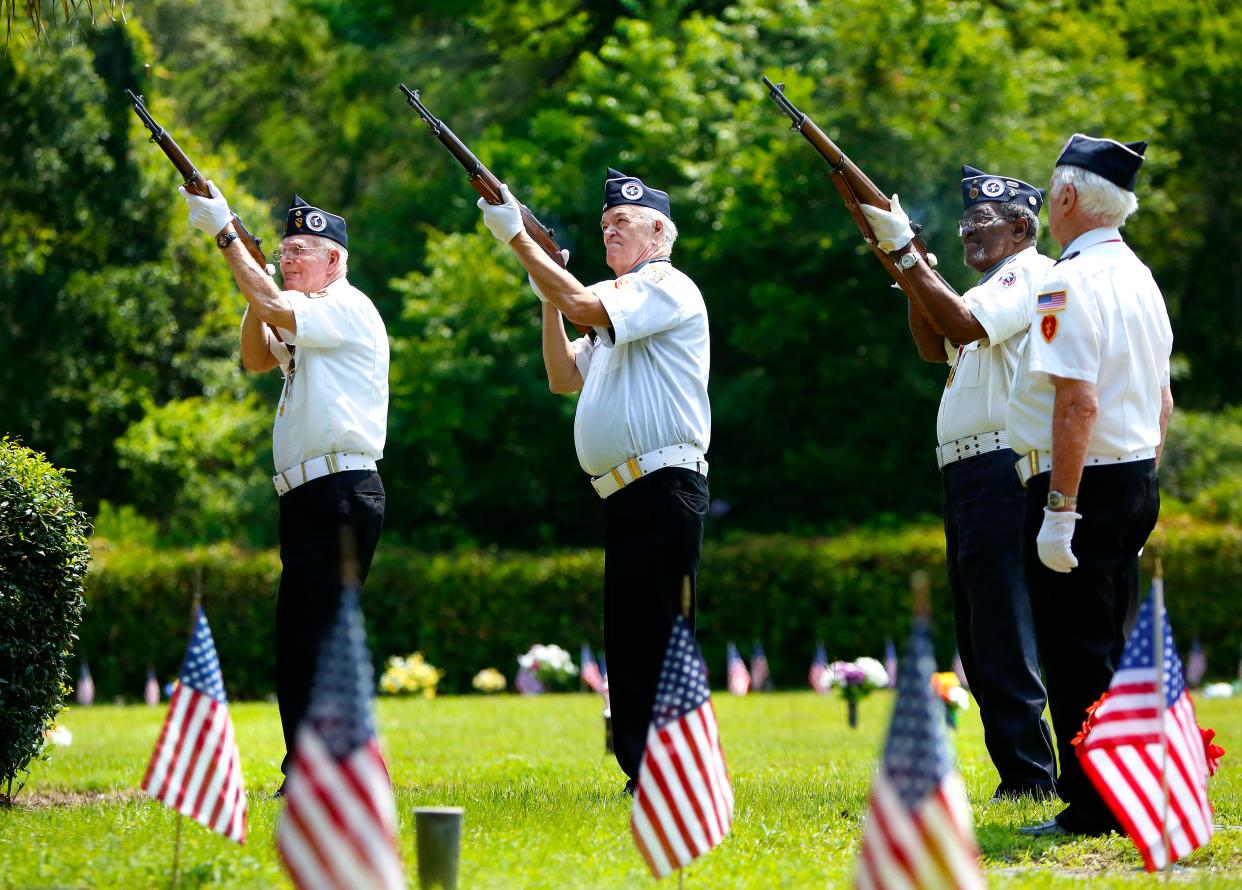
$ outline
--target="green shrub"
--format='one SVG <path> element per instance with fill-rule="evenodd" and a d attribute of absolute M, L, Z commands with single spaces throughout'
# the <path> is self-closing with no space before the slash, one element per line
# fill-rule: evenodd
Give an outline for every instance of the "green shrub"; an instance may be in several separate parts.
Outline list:
<path fill-rule="evenodd" d="M 12 801 L 14 781 L 42 751 L 45 732 L 61 709 L 70 678 L 66 665 L 81 618 L 83 582 L 89 560 L 87 518 L 75 505 L 65 474 L 48 463 L 45 457 L 6 438 L 0 439 L 0 804 Z"/>
<path fill-rule="evenodd" d="M 816 640 L 823 640 L 833 659 L 882 654 L 887 638 L 901 647 L 909 627 L 909 576 L 914 569 L 926 569 L 932 580 L 936 642 L 941 665 L 947 668 L 954 644 L 940 526 L 926 524 L 893 530 L 861 530 L 826 539 L 749 535 L 706 545 L 699 582 L 698 635 L 716 682 L 723 685 L 726 644 L 734 639 L 746 655 L 755 639 L 764 645 L 775 684 L 792 688 L 804 685 Z M 364 608 L 377 670 L 386 657 L 418 650 L 447 673 L 440 687 L 443 692 L 465 692 L 475 672 L 492 665 L 513 679 L 517 657 L 536 642 L 557 643 L 575 653 L 581 640 L 598 648 L 602 639 L 602 553 L 578 549 L 539 555 L 494 550 L 428 554 L 381 543 L 364 594 Z M 169 678 L 183 655 L 193 592 L 201 586 L 231 696 L 258 697 L 274 689 L 272 647 L 279 562 L 274 551 L 248 552 L 223 545 L 175 552 L 121 547 L 97 541 L 95 566 L 87 579 L 88 603 L 81 643 L 102 694 L 139 697 L 148 661 Z M 1242 584 L 1242 529 L 1200 522 L 1182 512 L 1170 511 L 1148 547 L 1143 568 L 1149 572 L 1154 553 L 1164 556 L 1168 605 L 1180 646 L 1199 638 L 1217 675 L 1232 672 L 1242 633 L 1242 617 L 1232 605 Z M 125 642 L 143 639 L 141 649 Z"/>

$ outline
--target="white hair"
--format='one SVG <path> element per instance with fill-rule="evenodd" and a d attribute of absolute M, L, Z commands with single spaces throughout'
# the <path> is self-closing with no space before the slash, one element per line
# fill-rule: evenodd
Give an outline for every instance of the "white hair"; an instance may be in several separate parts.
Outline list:
<path fill-rule="evenodd" d="M 655 209 L 641 205 L 632 205 L 632 209 L 649 225 L 653 225 L 658 219 L 663 225 L 661 239 L 661 248 L 671 253 L 674 244 L 679 234 L 676 226 L 671 219 L 661 212 Z"/>
<path fill-rule="evenodd" d="M 332 249 L 339 253 L 340 272 L 342 276 L 347 274 L 348 268 L 348 249 L 333 239 L 318 235 L 306 234 L 299 236 L 306 240 L 308 247 Z"/>
<path fill-rule="evenodd" d="M 1054 201 L 1058 192 L 1066 185 L 1073 185 L 1077 194 L 1077 200 L 1084 214 L 1102 227 L 1120 227 L 1138 207 L 1138 200 L 1135 194 L 1114 184 L 1100 175 L 1080 167 L 1069 165 L 1060 165 L 1055 168 L 1050 184 L 1050 196 Z"/>

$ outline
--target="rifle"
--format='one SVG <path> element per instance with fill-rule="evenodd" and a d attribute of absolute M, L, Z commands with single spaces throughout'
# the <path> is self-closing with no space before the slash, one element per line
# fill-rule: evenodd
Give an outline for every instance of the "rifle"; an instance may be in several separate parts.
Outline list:
<path fill-rule="evenodd" d="M 904 293 L 914 300 L 912 287 L 894 260 L 877 245 L 874 233 L 859 205 L 864 203 L 886 210 L 890 209 L 890 201 L 878 188 L 805 113 L 800 112 L 785 95 L 783 84 L 775 84 L 764 75 L 762 80 L 774 102 L 792 121 L 792 129 L 799 131 L 830 165 L 832 180 L 867 244 Z M 911 227 L 915 234 L 913 245 L 930 267 L 936 265 L 919 235 L 922 225 L 912 223 Z"/>
<path fill-rule="evenodd" d="M 146 108 L 144 97 L 126 89 L 126 94 L 132 103 L 134 111 L 151 133 L 150 141 L 156 143 L 163 151 L 183 178 L 185 190 L 200 197 L 210 197 L 210 192 L 205 179 L 167 131 L 155 121 Z M 260 267 L 273 274 L 261 247 L 262 240 L 252 235 L 237 215 L 233 213 L 232 223 L 242 245 Z M 279 341 L 283 339 L 274 325 L 268 325 Z"/>
<path fill-rule="evenodd" d="M 503 203 L 500 180 L 488 170 L 450 128 L 432 114 L 421 101 L 419 91 L 411 91 L 403 82 L 398 86 L 408 102 L 427 125 L 432 135 L 438 139 L 467 172 L 469 183 L 480 196 L 489 203 L 495 205 Z M 561 268 L 567 267 L 555 238 L 553 230 L 544 226 L 525 205 L 520 205 L 525 231 L 548 256 Z M 593 334 L 593 330 L 587 326 L 573 323 L 578 331 L 585 334 Z"/>

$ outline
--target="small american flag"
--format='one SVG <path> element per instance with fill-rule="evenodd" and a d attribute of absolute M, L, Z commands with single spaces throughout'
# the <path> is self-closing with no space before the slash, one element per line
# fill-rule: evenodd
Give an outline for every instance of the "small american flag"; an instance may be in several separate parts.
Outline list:
<path fill-rule="evenodd" d="M 1186 691 L 1182 671 L 1163 604 L 1163 582 L 1158 578 L 1141 609 L 1105 698 L 1089 717 L 1086 735 L 1074 744 L 1085 772 L 1135 844 L 1149 872 L 1160 869 L 1207 843 L 1213 832 L 1207 789 L 1208 768 L 1204 738 L 1197 721 L 1194 706 Z M 1156 664 L 1154 636 L 1161 634 L 1164 664 Z"/>
<path fill-rule="evenodd" d="M 765 691 L 770 677 L 768 662 L 761 644 L 757 641 L 753 645 L 750 672 L 751 687 L 755 692 Z"/>
<path fill-rule="evenodd" d="M 148 667 L 147 678 L 144 687 L 144 701 L 149 706 L 154 706 L 159 704 L 161 697 L 159 685 L 153 667 Z"/>
<path fill-rule="evenodd" d="M 1200 687 L 1207 670 L 1207 663 L 1205 654 L 1198 640 L 1194 640 L 1185 667 L 1185 678 L 1187 686 L 1193 689 Z"/>
<path fill-rule="evenodd" d="M 746 695 L 749 690 L 751 681 L 750 674 L 734 643 L 729 642 L 727 648 L 727 683 L 729 692 L 735 695 L 742 696 Z"/>
<path fill-rule="evenodd" d="M 822 641 L 817 643 L 815 655 L 808 674 L 808 679 L 811 686 L 817 693 L 826 694 L 830 687 L 830 681 L 827 656 L 825 647 Z"/>
<path fill-rule="evenodd" d="M 1042 293 L 1037 296 L 1037 312 L 1050 312 L 1065 309 L 1067 300 L 1065 291 L 1055 291 L 1057 292 Z"/>
<path fill-rule="evenodd" d="M 884 665 L 887 674 L 889 678 L 889 687 L 895 687 L 897 680 L 897 658 L 895 646 L 891 638 L 886 640 L 885 646 Z"/>
<path fill-rule="evenodd" d="M 601 672 L 589 644 L 583 643 L 581 647 L 580 660 L 580 677 L 583 683 L 594 692 L 599 693 L 603 691 L 603 680 Z"/>
<path fill-rule="evenodd" d="M 247 807 L 240 761 L 214 641 L 202 608 L 196 608 L 192 634 L 161 735 L 142 783 L 143 790 L 180 813 L 240 844 L 245 842 Z"/>
<path fill-rule="evenodd" d="M 345 590 L 337 617 L 322 642 L 307 714 L 297 732 L 291 770 L 285 783 L 286 809 L 277 829 L 277 846 L 296 887 L 330 890 L 393 890 L 407 886 L 397 849 L 395 808 L 390 778 L 379 749 L 370 706 L 375 684 L 357 592 L 351 586 Z"/>
<path fill-rule="evenodd" d="M 81 706 L 92 706 L 95 696 L 95 688 L 91 674 L 87 663 L 83 661 L 80 667 L 80 673 L 78 682 L 75 690 L 77 703 Z"/>
<path fill-rule="evenodd" d="M 733 798 L 708 687 L 706 667 L 685 618 L 676 617 L 657 688 L 651 723 L 637 783 L 631 817 L 631 832 L 654 877 L 660 878 L 686 865 L 721 843 L 732 822 Z"/>
<path fill-rule="evenodd" d="M 951 667 L 959 682 L 962 688 L 969 690 L 970 686 L 966 674 L 959 650 L 955 650 Z"/>
<path fill-rule="evenodd" d="M 855 876 L 855 887 L 867 890 L 951 888 L 966 890 L 985 888 L 965 788 L 953 767 L 946 737 L 943 705 L 931 689 L 930 676 L 935 667 L 928 620 L 916 617 L 907 654 L 899 663 L 896 702 L 881 763 L 872 788 L 870 806 Z"/>

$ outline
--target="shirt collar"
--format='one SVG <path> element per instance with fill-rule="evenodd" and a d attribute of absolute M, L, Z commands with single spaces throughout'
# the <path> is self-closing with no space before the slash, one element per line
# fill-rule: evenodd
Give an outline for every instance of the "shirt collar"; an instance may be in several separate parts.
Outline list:
<path fill-rule="evenodd" d="M 1074 251 L 1081 251 L 1093 246 L 1110 241 L 1122 241 L 1120 229 L 1116 227 L 1103 227 L 1090 230 L 1081 234 L 1066 245 L 1062 252 L 1062 256 L 1067 256 Z"/>
<path fill-rule="evenodd" d="M 653 257 L 638 264 L 625 273 L 626 275 L 635 273 L 643 268 L 650 263 L 663 262 L 671 264 L 671 258 L 667 256 L 660 257 Z"/>
<path fill-rule="evenodd" d="M 1008 256 L 999 261 L 983 273 L 978 282 L 977 286 L 985 283 L 989 280 L 1003 268 L 1011 262 L 1031 251 L 1035 251 L 1035 245 L 1029 247 Z"/>

